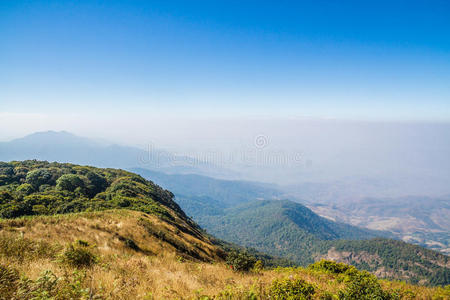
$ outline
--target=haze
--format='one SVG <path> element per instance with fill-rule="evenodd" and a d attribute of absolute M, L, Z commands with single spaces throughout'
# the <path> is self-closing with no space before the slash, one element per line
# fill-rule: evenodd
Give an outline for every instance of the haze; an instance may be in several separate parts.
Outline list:
<path fill-rule="evenodd" d="M 1 1 L 0 13 L 0 139 L 6 141 L 39 131 L 63 130 L 98 140 L 146 148 L 150 145 L 205 160 L 236 172 L 236 178 L 272 182 L 282 185 L 296 185 L 308 182 L 323 182 L 357 186 L 361 195 L 441 195 L 450 193 L 450 38 L 450 6 L 445 0 L 431 3 L 379 1 L 371 4 L 350 1 L 334 4 L 323 0 L 315 3 L 206 1 L 135 1 L 76 1 Z"/>

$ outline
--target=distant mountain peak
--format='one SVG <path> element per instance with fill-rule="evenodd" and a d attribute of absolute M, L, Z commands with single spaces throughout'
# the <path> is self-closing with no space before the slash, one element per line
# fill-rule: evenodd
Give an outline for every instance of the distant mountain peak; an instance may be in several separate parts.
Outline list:
<path fill-rule="evenodd" d="M 230 173 L 228 170 L 206 163 L 195 161 L 191 158 L 186 156 L 179 156 L 163 150 L 157 149 L 152 149 L 151 152 L 145 149 L 131 146 L 125 146 L 102 140 L 93 139 L 76 135 L 66 131 L 58 131 L 50 130 L 32 133 L 24 137 L 12 140 L 8 142 L 0 142 L 0 161 L 26 160 L 33 159 L 50 161 L 69 162 L 78 164 L 91 165 L 101 167 L 128 168 L 143 167 L 156 169 L 170 173 L 195 173 L 211 175 L 218 174 L 217 177 L 224 177 Z"/>
<path fill-rule="evenodd" d="M 51 144 L 56 143 L 60 144 L 62 143 L 71 145 L 75 144 L 94 145 L 101 145 L 94 140 L 87 138 L 78 136 L 74 134 L 67 131 L 56 131 L 50 130 L 48 131 L 43 131 L 32 133 L 21 138 L 16 139 L 11 141 L 13 143 L 30 143 L 47 144 Z"/>
<path fill-rule="evenodd" d="M 47 131 L 40 131 L 32 133 L 29 134 L 21 138 L 17 138 L 20 139 L 26 139 L 38 137 L 40 138 L 45 137 L 67 137 L 80 138 L 74 134 L 64 130 L 60 131 L 49 130 Z"/>
<path fill-rule="evenodd" d="M 41 131 L 35 132 L 25 136 L 25 137 L 22 138 L 26 138 L 36 136 L 63 136 L 78 137 L 74 134 L 64 130 L 60 131 L 49 130 L 47 131 Z"/>

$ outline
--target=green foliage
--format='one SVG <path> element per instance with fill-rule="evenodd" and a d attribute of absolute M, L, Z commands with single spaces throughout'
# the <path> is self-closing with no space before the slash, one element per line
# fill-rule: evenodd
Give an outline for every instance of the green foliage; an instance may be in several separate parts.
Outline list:
<path fill-rule="evenodd" d="M 330 292 L 326 291 L 322 291 L 319 296 L 319 299 L 322 300 L 331 300 L 335 299 L 334 295 Z"/>
<path fill-rule="evenodd" d="M 322 260 L 310 265 L 308 268 L 312 270 L 323 271 L 327 273 L 339 275 L 337 274 L 352 274 L 358 271 L 357 270 L 354 266 L 353 266 L 342 263 L 338 263 L 333 261 L 326 260 Z"/>
<path fill-rule="evenodd" d="M 18 273 L 17 270 L 7 267 L 9 266 L 0 265 L 0 299 L 13 299 L 14 294 L 18 287 L 19 280 L 20 278 Z"/>
<path fill-rule="evenodd" d="M 261 260 L 257 260 L 254 265 L 252 271 L 256 273 L 257 273 L 261 272 L 264 268 L 264 262 Z"/>
<path fill-rule="evenodd" d="M 81 241 L 76 242 L 76 243 L 69 245 L 61 256 L 61 260 L 62 262 L 77 268 L 88 267 L 92 266 L 94 264 L 98 261 L 97 257 L 93 253 L 87 242 Z"/>
<path fill-rule="evenodd" d="M 80 246 L 84 247 L 88 247 L 90 246 L 89 242 L 82 240 L 77 240 L 75 243 Z"/>
<path fill-rule="evenodd" d="M 442 266 L 448 265 L 450 261 L 449 257 L 434 251 L 400 241 L 380 238 L 363 241 L 334 241 L 325 243 L 329 247 L 334 247 L 336 251 L 371 254 L 381 258 L 380 260 L 375 260 L 370 265 L 357 259 L 352 259 L 347 262 L 360 269 L 364 269 L 371 272 L 383 267 L 386 271 L 401 275 L 405 270 L 408 274 L 408 281 L 417 284 L 420 280 L 425 279 L 429 285 L 446 285 L 450 284 L 450 268 Z M 387 279 L 395 279 L 395 275 Z"/>
<path fill-rule="evenodd" d="M 84 189 L 84 182 L 80 176 L 75 174 L 65 174 L 58 178 L 56 182 L 56 189 L 59 190 L 63 190 L 71 192 L 73 192 L 78 188 L 82 189 L 83 187 Z"/>
<path fill-rule="evenodd" d="M 52 174 L 50 173 L 48 169 L 43 168 L 39 168 L 31 171 L 27 173 L 26 178 L 26 183 L 30 184 L 31 185 L 36 189 L 38 189 L 40 185 L 47 184 L 51 183 L 52 178 Z"/>
<path fill-rule="evenodd" d="M 102 299 L 95 292 L 86 287 L 86 277 L 85 273 L 77 271 L 70 274 L 66 274 L 62 277 L 58 277 L 52 272 L 48 270 L 43 272 L 36 280 L 32 280 L 26 277 L 20 277 L 17 270 L 0 264 L 0 299 L 16 299 L 33 300 L 66 299 Z"/>
<path fill-rule="evenodd" d="M 284 258 L 276 257 L 267 254 L 259 251 L 253 248 L 245 247 L 232 243 L 222 240 L 216 238 L 212 236 L 208 236 L 212 243 L 224 250 L 225 253 L 229 253 L 233 251 L 237 251 L 238 252 L 243 251 L 247 252 L 258 260 L 261 260 L 264 266 L 268 268 L 283 267 L 289 267 L 296 266 L 296 264 L 289 260 Z M 223 257 L 226 258 L 226 256 Z"/>
<path fill-rule="evenodd" d="M 226 259 L 226 262 L 233 270 L 238 271 L 247 272 L 251 270 L 255 265 L 256 261 L 257 262 L 256 258 L 252 256 L 248 253 L 244 251 L 241 252 L 233 251 L 228 254 L 228 255 Z"/>
<path fill-rule="evenodd" d="M 445 285 L 450 283 L 450 268 L 446 267 L 450 262 L 450 258 L 442 254 L 400 241 L 382 238 L 378 238 L 358 240 L 345 240 L 353 238 L 364 238 L 365 232 L 354 227 L 333 222 L 320 217 L 307 208 L 300 204 L 287 201 L 256 201 L 236 207 L 224 209 L 219 213 L 212 215 L 201 215 L 196 217 L 196 221 L 209 232 L 219 238 L 264 252 L 277 257 L 283 257 L 299 265 L 304 266 L 314 263 L 316 257 L 327 255 L 328 251 L 333 248 L 338 252 L 347 252 L 352 253 L 346 262 L 358 268 L 373 272 L 381 268 L 385 269 L 389 279 L 395 279 L 406 280 L 412 283 L 417 283 L 423 280 L 432 285 Z M 371 237 L 370 233 L 365 237 Z"/>
<path fill-rule="evenodd" d="M 399 299 L 399 297 L 392 293 L 392 294 L 382 289 L 380 284 L 375 276 L 365 271 L 357 272 L 351 276 L 351 279 L 344 290 L 339 292 L 339 299 L 346 300 L 384 300 Z"/>
<path fill-rule="evenodd" d="M 29 215 L 45 215 L 123 208 L 136 210 L 151 214 L 155 214 L 166 219 L 174 219 L 167 209 L 171 209 L 181 217 L 187 219 L 183 212 L 173 200 L 173 194 L 163 189 L 135 174 L 121 170 L 111 169 L 102 169 L 91 167 L 31 160 L 29 161 L 4 163 L 0 162 L 0 173 L 2 177 L 0 181 L 0 218 L 14 218 Z"/>
<path fill-rule="evenodd" d="M 28 183 L 24 183 L 17 187 L 16 190 L 19 193 L 21 193 L 25 195 L 28 195 L 34 192 L 34 189 L 32 185 Z"/>
<path fill-rule="evenodd" d="M 259 250 L 280 257 L 284 257 L 301 265 L 305 266 L 314 262 L 314 257 L 322 248 L 322 241 L 344 238 L 362 238 L 374 236 L 373 233 L 347 225 L 333 222 L 320 217 L 302 204 L 286 201 L 275 200 L 273 201 L 257 201 L 246 203 L 236 207 L 223 209 L 220 214 L 194 216 L 200 225 L 219 238 Z"/>
<path fill-rule="evenodd" d="M 85 176 L 86 176 L 87 180 L 87 188 L 89 192 L 89 196 L 92 197 L 99 193 L 103 191 L 108 187 L 108 183 L 106 179 L 102 176 L 92 171 L 88 171 Z"/>
<path fill-rule="evenodd" d="M 249 289 L 241 287 L 236 287 L 228 286 L 223 290 L 216 295 L 212 296 L 201 295 L 198 291 L 196 299 L 203 300 L 212 300 L 214 299 L 221 300 L 242 299 L 249 300 L 268 299 L 263 286 L 258 286 L 254 285 Z"/>
<path fill-rule="evenodd" d="M 278 280 L 278 279 L 273 281 L 270 287 L 269 292 L 271 299 L 283 300 L 306 299 L 312 299 L 312 296 L 315 292 L 315 287 L 311 284 L 301 279 L 290 279 Z"/>

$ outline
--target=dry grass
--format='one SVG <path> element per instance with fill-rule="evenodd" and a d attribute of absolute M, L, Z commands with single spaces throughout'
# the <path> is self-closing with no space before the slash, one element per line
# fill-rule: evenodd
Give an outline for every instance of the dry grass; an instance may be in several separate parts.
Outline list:
<path fill-rule="evenodd" d="M 75 270 L 71 267 L 63 264 L 58 260 L 58 254 L 69 244 L 79 240 L 88 241 L 94 254 L 99 258 L 98 263 L 89 268 L 83 269 L 84 278 L 82 285 L 90 290 L 91 295 L 98 295 L 105 299 L 200 299 L 204 296 L 226 299 L 251 299 L 250 295 L 255 295 L 259 298 L 265 298 L 267 289 L 273 280 L 279 278 L 300 278 L 312 283 L 317 287 L 317 298 L 326 291 L 335 294 L 344 287 L 345 283 L 340 283 L 331 275 L 300 268 L 287 268 L 262 271 L 258 273 L 236 273 L 224 264 L 221 258 L 221 252 L 204 237 L 199 238 L 183 231 L 173 225 L 161 220 L 156 217 L 133 211 L 109 211 L 99 212 L 0 221 L 0 237 L 9 239 L 8 246 L 28 241 L 32 245 L 47 245 L 50 250 L 37 255 L 28 255 L 24 253 L 5 253 L 0 248 L 0 264 L 15 268 L 21 274 L 33 279 L 37 279 L 44 270 L 50 270 L 59 277 L 63 277 Z M 404 296 L 413 296 L 418 299 L 432 299 L 441 292 L 443 299 L 448 299 L 442 290 L 411 285 L 395 282 L 381 281 L 384 288 L 405 290 Z M 153 226 L 155 232 L 163 232 L 169 242 L 162 240 L 150 233 L 142 224 L 142 220 Z M 138 246 L 138 250 L 129 248 L 126 243 L 126 239 L 130 239 Z M 186 248 L 181 251 L 171 243 L 175 240 Z M 197 252 L 199 259 L 189 256 L 187 251 Z"/>

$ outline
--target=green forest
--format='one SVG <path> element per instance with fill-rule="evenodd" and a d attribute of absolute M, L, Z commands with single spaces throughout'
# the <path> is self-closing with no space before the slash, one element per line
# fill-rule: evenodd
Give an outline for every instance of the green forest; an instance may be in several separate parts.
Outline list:
<path fill-rule="evenodd" d="M 29 161 L 5 163 L 0 161 L 0 218 L 14 218 L 22 216 L 61 214 L 88 211 L 94 211 L 118 208 L 123 208 L 156 214 L 168 218 L 172 217 L 164 207 L 169 207 L 181 216 L 185 217 L 184 213 L 174 201 L 172 193 L 133 173 L 115 169 L 103 169 L 86 166 L 81 166 L 64 163 L 52 163 L 41 161 L 29 160 Z"/>
<path fill-rule="evenodd" d="M 385 238 L 377 237 L 377 232 L 361 229 L 345 224 L 333 222 L 319 216 L 303 205 L 287 201 L 279 201 L 256 201 L 228 209 L 224 209 L 213 215 L 206 215 L 194 216 L 200 226 L 209 228 L 211 234 L 227 241 L 253 248 L 257 250 L 274 256 L 283 257 L 301 266 L 306 266 L 321 258 L 326 258 L 330 250 L 340 256 L 340 260 L 356 266 L 361 269 L 377 273 L 384 278 L 404 280 L 413 283 L 418 283 L 424 280 L 433 285 L 446 285 L 450 283 L 449 257 L 443 254 L 401 241 Z M 184 207 L 185 200 L 179 204 Z M 187 209 L 187 213 L 193 212 Z M 204 208 L 202 212 L 208 211 Z"/>

